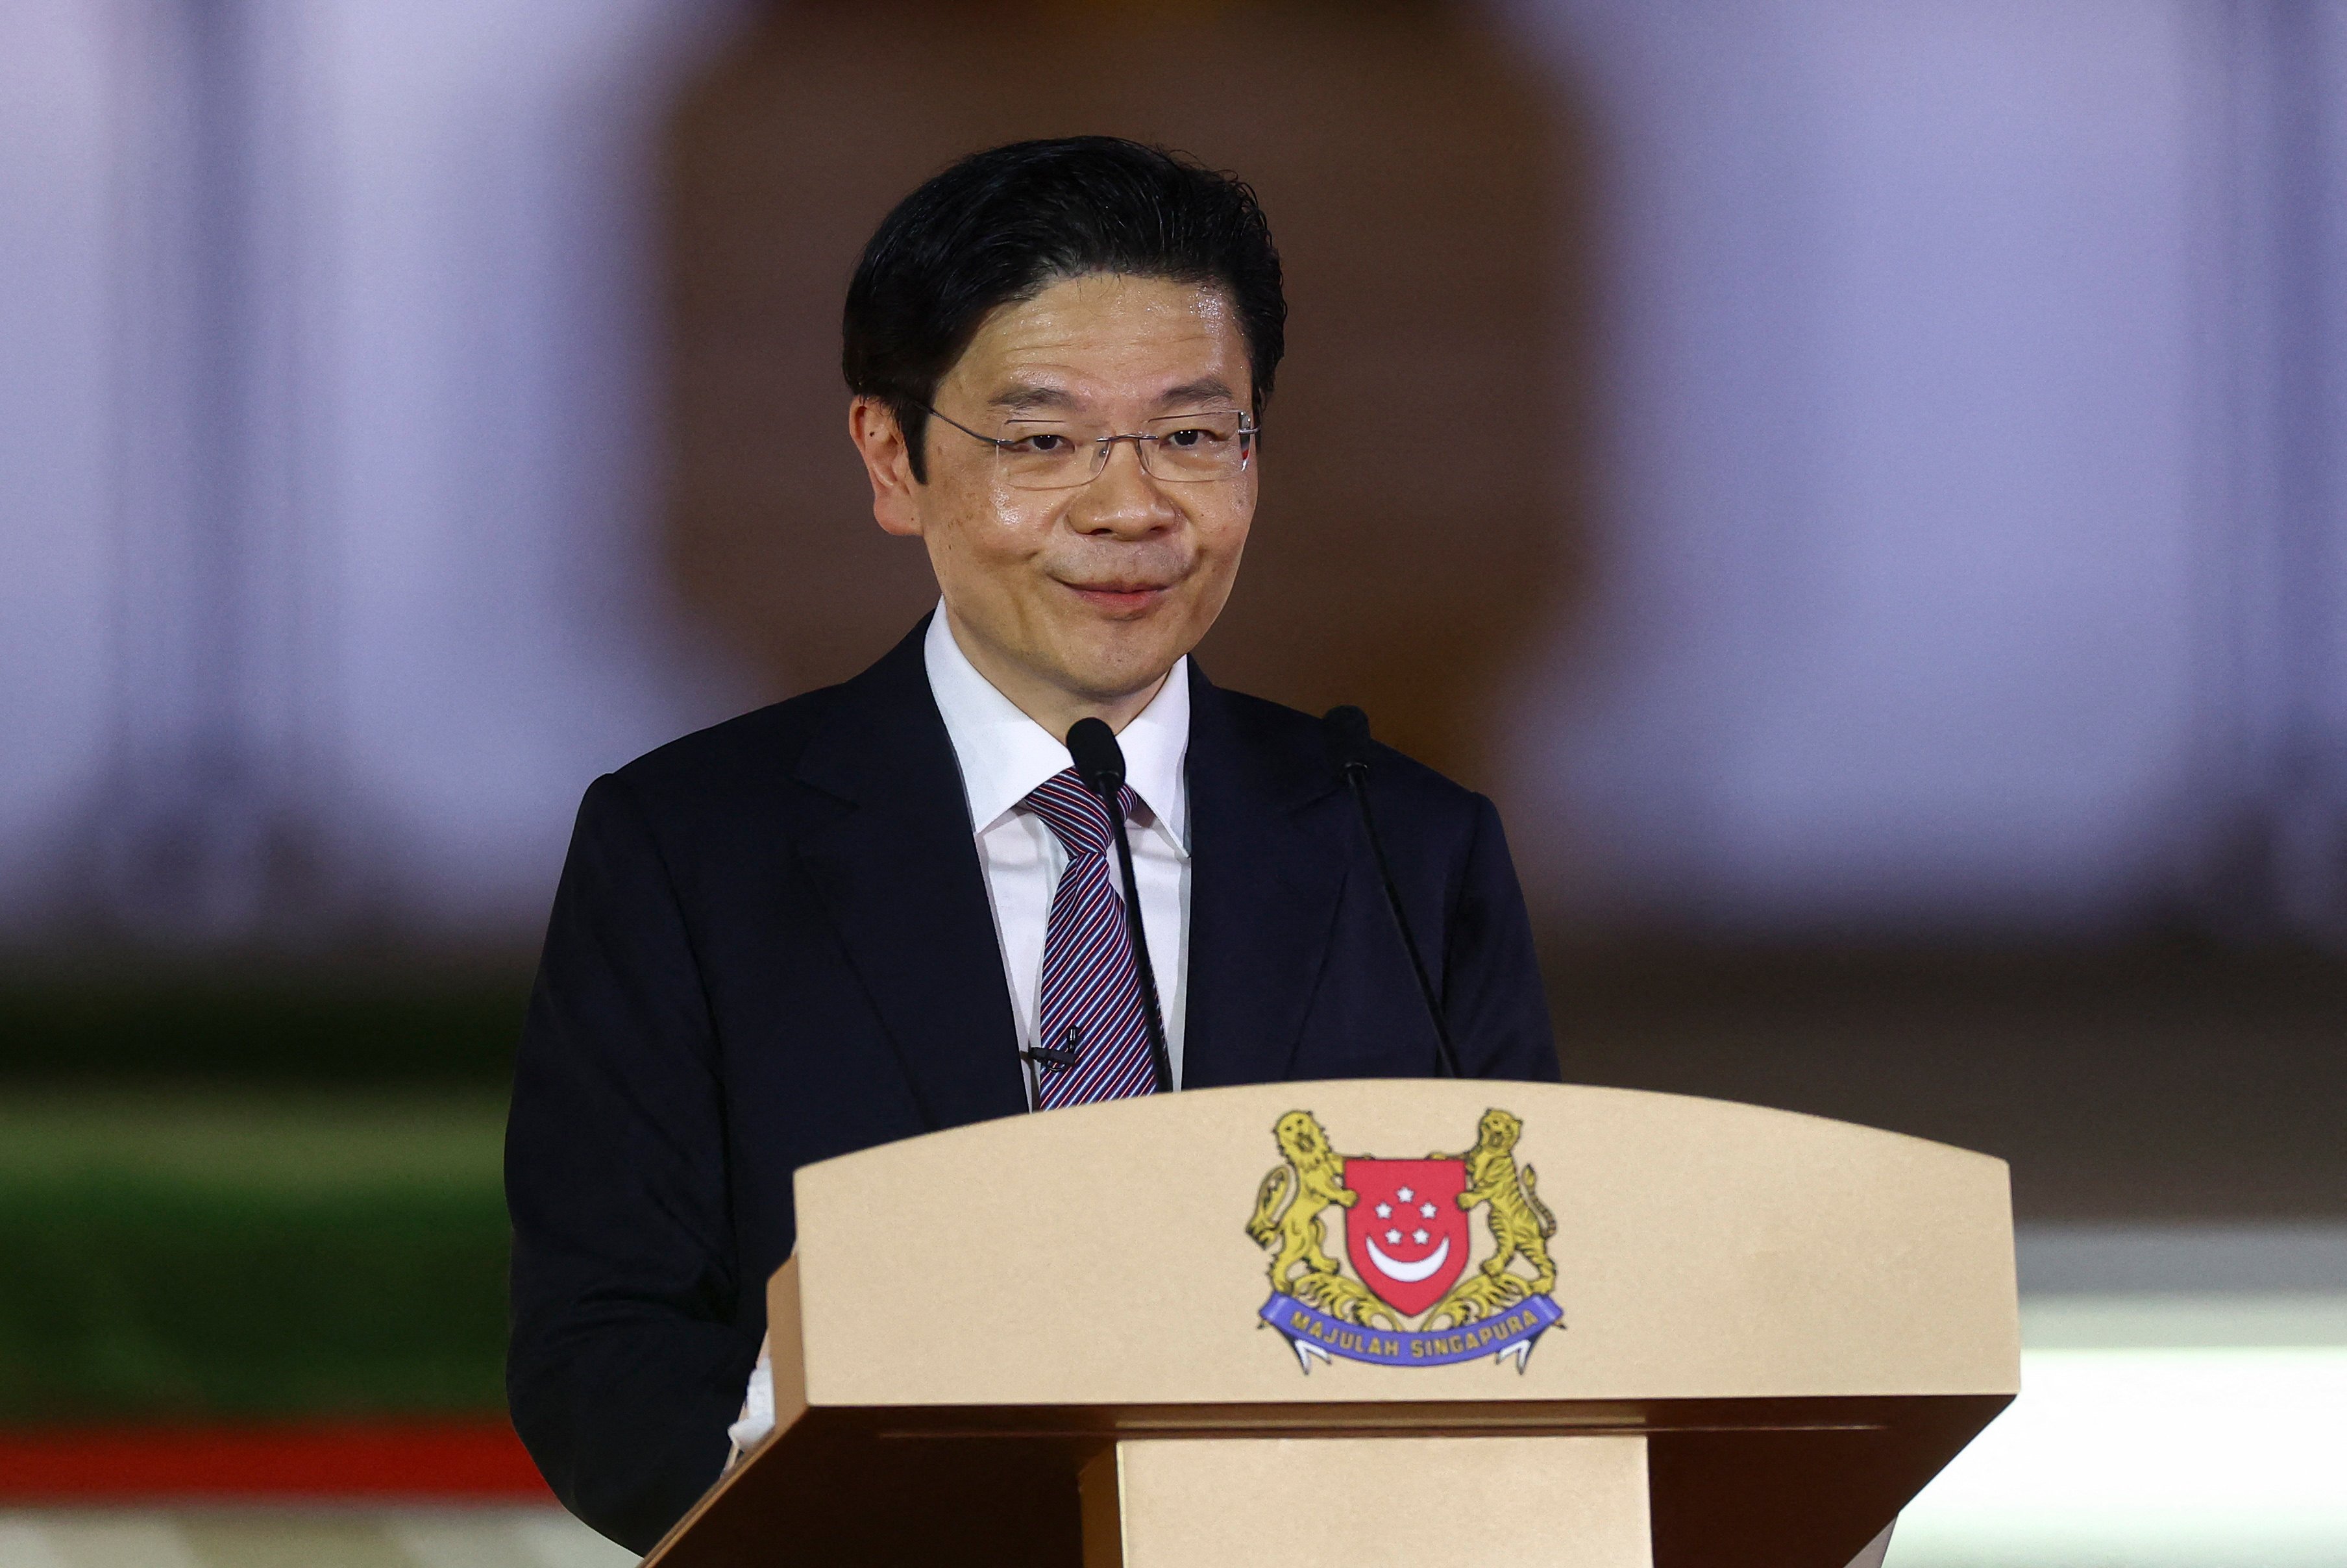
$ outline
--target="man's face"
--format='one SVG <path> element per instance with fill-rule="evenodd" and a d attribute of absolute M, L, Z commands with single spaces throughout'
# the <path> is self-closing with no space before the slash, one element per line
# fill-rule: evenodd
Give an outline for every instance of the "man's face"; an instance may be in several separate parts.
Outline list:
<path fill-rule="evenodd" d="M 1032 491 L 1008 485 L 991 446 L 933 419 L 925 435 L 928 482 L 915 483 L 886 412 L 859 399 L 850 421 L 875 482 L 876 518 L 888 531 L 924 538 L 957 637 L 979 670 L 1047 727 L 1095 709 L 1128 719 L 1172 664 L 1202 639 L 1227 600 L 1257 497 L 1255 467 L 1225 480 L 1164 481 L 1145 474 L 1134 444 L 1116 443 L 1101 475 L 1078 487 Z M 938 388 L 932 406 L 973 431 L 999 436 L 1013 417 L 1061 421 L 1130 435 L 1165 416 L 1251 408 L 1251 384 L 1243 335 L 1221 291 L 1158 279 L 1094 273 L 1053 283 L 1030 300 L 993 312 Z"/>

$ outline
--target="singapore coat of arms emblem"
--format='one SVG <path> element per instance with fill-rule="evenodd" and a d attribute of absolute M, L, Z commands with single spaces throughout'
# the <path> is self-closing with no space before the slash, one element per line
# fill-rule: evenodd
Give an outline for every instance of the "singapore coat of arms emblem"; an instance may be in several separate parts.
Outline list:
<path fill-rule="evenodd" d="M 1524 1369 L 1536 1339 L 1564 1317 L 1553 1295 L 1557 1275 L 1547 1246 L 1556 1231 L 1556 1219 L 1538 1195 L 1536 1172 L 1515 1162 L 1522 1119 L 1495 1107 L 1481 1117 L 1474 1144 L 1463 1153 L 1400 1160 L 1339 1154 L 1312 1112 L 1292 1110 L 1276 1122 L 1273 1133 L 1284 1161 L 1264 1176 L 1245 1234 L 1269 1254 L 1271 1294 L 1258 1316 L 1288 1340 L 1305 1372 L 1333 1357 L 1397 1367 L 1439 1366 L 1489 1355 Z M 1327 1253 L 1324 1214 L 1331 1206 L 1342 1210 L 1348 1275 Z M 1484 1209 L 1492 1251 L 1470 1271 L 1473 1210 Z"/>

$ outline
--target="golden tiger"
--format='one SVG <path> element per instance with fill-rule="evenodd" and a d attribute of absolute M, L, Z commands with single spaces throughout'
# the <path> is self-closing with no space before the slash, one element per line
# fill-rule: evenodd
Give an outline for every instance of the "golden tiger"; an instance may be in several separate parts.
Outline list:
<path fill-rule="evenodd" d="M 1460 1155 L 1434 1154 L 1431 1158 L 1460 1158 L 1467 1164 L 1468 1187 L 1455 1200 L 1463 1211 L 1488 1204 L 1487 1222 L 1497 1248 L 1474 1275 L 1460 1282 L 1430 1314 L 1426 1324 L 1462 1325 L 1506 1308 L 1531 1295 L 1551 1292 L 1557 1275 L 1545 1245 L 1557 1230 L 1556 1218 L 1538 1196 L 1536 1171 L 1527 1165 L 1519 1173 L 1513 1152 L 1523 1124 L 1519 1117 L 1493 1107 L 1481 1118 L 1475 1147 Z M 1509 1262 L 1521 1255 L 1535 1276 L 1530 1283 L 1507 1272 Z"/>
<path fill-rule="evenodd" d="M 1274 1255 L 1268 1270 L 1272 1288 L 1338 1319 L 1363 1324 L 1374 1317 L 1392 1327 L 1399 1325 L 1362 1285 L 1345 1277 L 1325 1250 L 1323 1211 L 1331 1204 L 1350 1209 L 1360 1195 L 1343 1185 L 1344 1157 L 1335 1153 L 1323 1128 L 1309 1112 L 1293 1111 L 1280 1117 L 1274 1126 L 1275 1138 L 1287 1163 L 1273 1168 L 1260 1183 L 1255 1208 L 1245 1228 L 1248 1235 Z M 1300 1264 L 1304 1273 L 1292 1277 Z"/>

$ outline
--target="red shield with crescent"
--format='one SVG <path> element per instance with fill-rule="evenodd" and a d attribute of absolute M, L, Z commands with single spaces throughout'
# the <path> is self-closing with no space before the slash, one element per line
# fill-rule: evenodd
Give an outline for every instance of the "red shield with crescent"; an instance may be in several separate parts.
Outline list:
<path fill-rule="evenodd" d="M 1411 1317 L 1427 1311 L 1446 1294 L 1465 1268 L 1470 1242 L 1469 1215 L 1456 1202 L 1467 1186 L 1464 1162 L 1459 1159 L 1392 1160 L 1357 1158 L 1346 1160 L 1342 1175 L 1347 1187 L 1361 1195 L 1345 1213 L 1348 1255 L 1362 1281 L 1378 1298 Z"/>

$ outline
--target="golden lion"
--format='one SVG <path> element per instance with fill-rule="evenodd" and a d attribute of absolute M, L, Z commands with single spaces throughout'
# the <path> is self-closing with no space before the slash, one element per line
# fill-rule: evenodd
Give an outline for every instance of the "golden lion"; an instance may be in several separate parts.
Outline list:
<path fill-rule="evenodd" d="M 1274 1255 L 1268 1270 L 1272 1288 L 1340 1320 L 1366 1324 L 1374 1317 L 1391 1328 L 1399 1322 L 1362 1286 L 1345 1277 L 1325 1250 L 1324 1210 L 1331 1204 L 1350 1209 L 1360 1195 L 1343 1185 L 1344 1157 L 1335 1153 L 1323 1128 L 1309 1112 L 1293 1111 L 1281 1116 L 1274 1126 L 1275 1138 L 1287 1163 L 1268 1171 L 1259 1186 L 1255 1208 L 1245 1227 L 1248 1235 Z"/>

